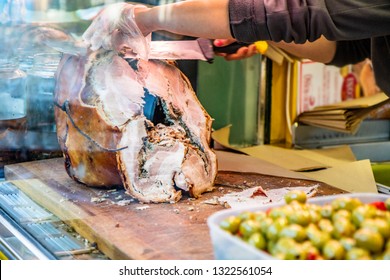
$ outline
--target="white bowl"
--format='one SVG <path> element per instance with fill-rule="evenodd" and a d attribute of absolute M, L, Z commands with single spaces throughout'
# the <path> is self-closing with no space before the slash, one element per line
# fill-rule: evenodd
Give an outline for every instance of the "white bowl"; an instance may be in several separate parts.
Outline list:
<path fill-rule="evenodd" d="M 278 203 L 273 203 L 256 207 L 245 207 L 237 209 L 228 209 L 219 211 L 213 214 L 208 218 L 207 223 L 210 230 L 210 234 L 214 252 L 215 259 L 222 260 L 275 260 L 275 258 L 266 252 L 258 249 L 248 244 L 239 238 L 230 234 L 219 227 L 221 221 L 230 216 L 235 216 L 245 211 L 267 211 L 267 209 L 281 206 L 285 204 L 283 201 Z M 324 196 L 316 197 L 308 199 L 307 203 L 322 205 L 327 204 L 334 200 L 335 198 L 344 197 L 352 197 L 360 199 L 364 203 L 369 203 L 377 201 L 385 201 L 390 195 L 370 193 L 356 193 L 354 194 L 344 194 Z"/>

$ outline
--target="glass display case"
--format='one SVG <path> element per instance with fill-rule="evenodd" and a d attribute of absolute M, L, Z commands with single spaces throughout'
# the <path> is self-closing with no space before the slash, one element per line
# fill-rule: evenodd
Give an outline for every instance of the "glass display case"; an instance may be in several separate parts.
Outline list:
<path fill-rule="evenodd" d="M 48 46 L 47 41 L 60 43 L 78 40 L 83 32 L 90 23 L 91 18 L 106 4 L 113 3 L 117 1 L 91 0 L 76 1 L 46 0 L 0 1 L 0 143 L 0 259 L 102 259 L 107 258 L 84 238 L 45 207 L 38 204 L 5 178 L 5 166 L 26 162 L 33 162 L 47 159 L 62 158 L 62 153 L 57 138 L 54 108 L 55 74 L 63 53 Z"/>
<path fill-rule="evenodd" d="M 180 243 L 184 251 L 178 253 L 185 258 L 212 258 L 212 247 L 196 252 L 196 244 L 187 244 L 190 235 L 202 230 L 200 246 L 207 246 L 206 224 L 190 233 L 181 226 L 189 220 L 176 223 L 178 208 L 187 207 L 186 200 L 192 201 L 188 193 L 179 204 L 163 204 L 156 208 L 141 203 L 128 194 L 122 185 L 90 187 L 78 182 L 66 168 L 67 162 L 58 139 L 58 126 L 55 115 L 56 108 L 70 115 L 67 129 L 74 128 L 82 137 L 92 139 L 90 146 L 99 143 L 78 128 L 70 110 L 54 101 L 57 82 L 56 74 L 63 57 L 67 55 L 59 46 L 80 41 L 81 37 L 93 18 L 105 5 L 121 1 L 106 0 L 62 1 L 43 1 L 0 1 L 0 178 L 0 259 L 91 259 L 168 258 L 172 252 L 168 247 L 173 243 Z M 180 71 L 179 78 L 192 94 L 196 92 L 198 75 L 198 61 L 180 61 L 166 65 Z M 192 38 L 165 33 L 155 33 L 152 40 L 191 40 Z M 198 210 L 204 215 L 221 208 L 201 203 Z M 150 5 L 178 1 L 130 1 Z M 158 232 L 167 239 L 165 243 L 152 238 Z M 71 71 L 67 82 L 71 83 L 73 78 L 83 74 Z M 104 171 L 104 160 L 110 161 L 106 156 L 99 168 Z M 189 226 L 194 227 L 198 218 L 194 218 Z M 164 221 L 159 216 L 166 210 Z M 182 231 L 181 238 L 174 237 Z M 185 133 L 183 129 L 174 133 Z M 178 176 L 177 181 L 184 181 Z"/>
<path fill-rule="evenodd" d="M 265 176 L 259 173 L 269 170 L 267 163 L 253 158 L 243 168 L 255 172 L 261 178 L 248 182 L 248 175 L 236 162 L 244 162 L 250 158 L 233 152 L 226 156 L 225 151 L 212 151 L 211 131 L 233 124 L 230 137 L 231 144 L 239 148 L 265 144 L 265 129 L 270 130 L 271 77 L 266 77 L 273 63 L 262 54 L 243 61 L 227 62 L 222 58 L 216 58 L 213 63 L 194 61 L 148 61 L 141 65 L 117 51 L 112 57 L 103 52 L 87 58 L 65 53 L 61 46 L 76 45 L 93 19 L 105 5 L 123 1 L 107 0 L 0 0 L 0 259 L 59 260 L 90 259 L 214 259 L 206 221 L 211 214 L 226 207 L 215 198 L 230 192 L 229 187 L 242 189 L 256 183 Z M 165 32 L 155 32 L 151 40 L 190 40 L 195 39 Z M 133 96 L 123 98 L 122 91 L 135 89 L 143 94 L 138 104 L 131 104 Z M 223 172 L 215 183 L 209 179 L 217 179 L 217 153 L 219 159 L 233 171 Z M 134 198 L 145 193 L 160 197 L 155 192 L 169 199 L 153 201 Z M 130 2 L 152 5 L 177 2 L 173 0 L 142 0 Z M 168 102 L 150 92 L 145 81 L 154 90 L 164 89 Z M 55 99 L 59 82 L 64 87 L 66 97 Z M 202 193 L 194 195 L 194 182 L 201 182 Z M 147 180 L 154 180 L 154 188 L 149 194 L 146 190 Z M 59 75 L 58 69 L 67 63 L 73 65 Z M 160 119 L 146 118 L 146 108 Z M 291 175 L 290 171 L 271 166 L 278 172 Z M 123 108 L 131 108 L 135 113 L 129 117 Z M 342 190 L 328 186 L 328 194 Z M 126 151 L 129 145 L 134 145 L 139 151 Z M 82 104 L 76 111 L 70 101 Z M 108 73 L 115 73 L 124 80 L 115 79 Z M 91 83 L 98 85 L 100 92 L 96 93 Z M 102 114 L 111 109 L 111 119 Z M 143 123 L 137 122 L 141 114 L 145 119 Z M 105 55 L 112 60 L 98 61 Z M 115 89 L 114 94 L 107 89 L 108 85 Z M 89 111 L 77 115 L 77 110 Z M 139 188 L 132 186 L 137 179 Z M 296 138 L 305 144 L 307 139 Z M 59 114 L 64 118 L 58 122 Z M 181 106 L 171 106 L 175 102 Z M 156 170 L 161 173 L 151 175 Z M 388 133 L 385 138 L 388 145 Z"/>

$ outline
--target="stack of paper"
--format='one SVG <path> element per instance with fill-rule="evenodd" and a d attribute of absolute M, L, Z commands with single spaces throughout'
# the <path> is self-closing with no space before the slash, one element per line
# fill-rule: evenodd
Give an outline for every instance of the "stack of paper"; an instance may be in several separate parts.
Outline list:
<path fill-rule="evenodd" d="M 349 100 L 330 105 L 317 107 L 310 111 L 303 112 L 297 117 L 297 121 L 305 124 L 353 134 L 357 131 L 361 123 L 371 112 L 389 101 L 389 97 L 383 93 L 376 94 L 376 95 Z"/>

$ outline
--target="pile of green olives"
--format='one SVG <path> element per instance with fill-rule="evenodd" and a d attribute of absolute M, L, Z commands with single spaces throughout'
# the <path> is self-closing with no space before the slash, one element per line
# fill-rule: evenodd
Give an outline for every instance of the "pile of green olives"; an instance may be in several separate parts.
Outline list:
<path fill-rule="evenodd" d="M 390 199 L 367 204 L 357 198 L 342 196 L 336 198 L 327 204 L 321 205 L 307 203 L 307 195 L 303 192 L 294 190 L 285 195 L 285 205 L 268 209 L 267 211 L 243 212 L 236 216 L 229 216 L 220 222 L 220 227 L 224 230 L 253 246 L 268 253 L 277 259 L 296 260 L 322 260 L 326 259 L 335 260 L 358 260 L 381 259 L 390 260 Z"/>

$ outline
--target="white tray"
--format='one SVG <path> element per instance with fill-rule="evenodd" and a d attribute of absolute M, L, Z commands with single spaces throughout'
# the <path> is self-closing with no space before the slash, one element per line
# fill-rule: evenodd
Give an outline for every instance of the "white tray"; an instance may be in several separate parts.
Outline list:
<path fill-rule="evenodd" d="M 228 209 L 219 211 L 210 216 L 207 221 L 213 246 L 215 259 L 222 260 L 276 260 L 271 255 L 264 251 L 259 250 L 243 241 L 239 238 L 232 235 L 219 227 L 220 222 L 229 216 L 237 215 L 245 211 L 265 211 L 270 208 L 281 206 L 285 204 L 283 201 L 279 203 L 273 203 L 257 207 L 249 207 L 237 209 Z M 364 203 L 369 203 L 377 201 L 385 201 L 390 196 L 385 194 L 365 193 L 357 193 L 353 194 L 344 194 L 324 196 L 316 197 L 308 199 L 307 203 L 322 205 L 329 203 L 339 197 L 352 197 L 359 198 Z"/>

